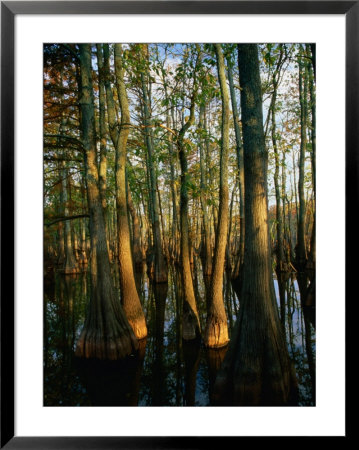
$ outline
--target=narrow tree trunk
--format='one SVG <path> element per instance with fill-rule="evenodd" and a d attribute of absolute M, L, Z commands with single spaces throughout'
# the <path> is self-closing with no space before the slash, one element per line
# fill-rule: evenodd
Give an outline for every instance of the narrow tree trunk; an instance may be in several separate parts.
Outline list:
<path fill-rule="evenodd" d="M 196 80 L 194 80 L 194 84 L 190 109 L 190 115 L 187 121 L 182 127 L 178 134 L 177 144 L 181 170 L 180 210 L 180 219 L 181 235 L 180 239 L 181 259 L 181 269 L 183 292 L 182 336 L 184 340 L 191 340 L 197 338 L 200 334 L 200 324 L 194 291 L 190 262 L 189 230 L 188 221 L 188 192 L 187 188 L 188 180 L 188 165 L 184 137 L 188 129 L 194 123 L 195 115 L 195 103 L 197 91 Z"/>
<path fill-rule="evenodd" d="M 150 99 L 147 87 L 148 77 L 148 69 L 145 73 L 141 71 L 141 78 L 143 97 L 144 120 L 145 130 L 145 140 L 148 153 L 148 167 L 150 178 L 151 198 L 153 209 L 153 234 L 154 240 L 155 262 L 154 281 L 160 283 L 167 282 L 168 278 L 167 269 L 164 256 L 163 254 L 160 228 L 159 209 L 156 193 L 156 178 L 154 162 L 153 145 L 153 136 L 151 125 L 150 103 Z M 147 44 L 144 44 L 144 55 L 148 60 L 148 51 Z"/>
<path fill-rule="evenodd" d="M 303 63 L 302 52 L 299 55 L 299 87 L 300 109 L 301 134 L 300 145 L 299 168 L 298 193 L 299 197 L 299 208 L 297 234 L 297 240 L 296 263 L 298 270 L 302 271 L 305 267 L 307 257 L 305 243 L 305 218 L 306 210 L 304 190 L 305 164 L 305 157 L 307 142 L 307 85 L 305 63 Z"/>
<path fill-rule="evenodd" d="M 168 145 L 169 149 L 170 161 L 170 184 L 171 188 L 172 208 L 172 217 L 171 240 L 171 246 L 170 250 L 172 259 L 177 259 L 178 255 L 178 225 L 177 202 L 177 194 L 175 184 L 175 162 L 174 149 L 173 136 L 170 132 L 168 136 L 169 141 Z M 168 129 L 175 127 L 174 118 L 173 108 L 171 107 L 172 125 L 168 107 L 166 111 L 166 125 Z M 167 89 L 167 85 L 164 74 L 163 79 L 165 96 L 166 102 L 169 107 L 170 102 Z"/>
<path fill-rule="evenodd" d="M 65 259 L 62 271 L 65 274 L 69 274 L 78 273 L 79 270 L 74 253 L 74 249 L 72 244 L 71 229 L 71 224 L 69 220 L 66 220 L 64 226 L 65 250 Z M 65 217 L 70 215 L 69 210 L 69 200 L 68 183 L 68 179 L 69 175 L 66 167 L 66 163 L 64 160 L 62 163 L 62 184 L 63 198 L 65 207 L 64 209 Z"/>
<path fill-rule="evenodd" d="M 102 205 L 98 182 L 98 171 L 96 161 L 96 148 L 95 127 L 91 64 L 91 46 L 87 44 L 80 44 L 81 86 L 81 96 L 80 101 L 82 138 L 85 158 L 88 204 L 90 216 L 92 249 L 91 262 L 91 294 L 90 303 L 84 327 L 77 343 L 76 355 L 80 357 L 106 359 L 116 359 L 124 357 L 132 353 L 138 346 L 138 342 L 124 313 L 112 283 Z"/>
<path fill-rule="evenodd" d="M 119 269 L 121 296 L 124 310 L 137 338 L 141 339 L 147 336 L 147 329 L 145 319 L 136 286 L 134 275 L 131 251 L 130 236 L 127 207 L 126 180 L 126 151 L 128 136 L 130 129 L 130 116 L 126 90 L 124 82 L 124 71 L 122 63 L 122 44 L 115 44 L 115 63 L 116 81 L 121 113 L 121 120 L 120 129 L 115 150 L 115 162 L 116 172 L 115 176 L 116 196 L 117 218 L 118 244 L 119 252 Z"/>
<path fill-rule="evenodd" d="M 309 70 L 309 84 L 310 100 L 312 120 L 311 133 L 312 149 L 311 156 L 312 172 L 313 194 L 313 221 L 311 238 L 310 253 L 310 258 L 311 268 L 314 269 L 316 260 L 316 108 L 315 87 L 314 83 L 315 79 L 315 46 L 311 45 L 312 51 L 312 56 L 314 75 L 311 67 Z M 308 53 L 309 55 L 309 48 Z"/>
<path fill-rule="evenodd" d="M 283 52 L 281 47 L 279 58 L 276 69 L 273 72 L 272 78 L 273 86 L 273 94 L 270 107 L 271 121 L 271 134 L 274 153 L 275 161 L 274 181 L 276 204 L 276 244 L 275 248 L 276 256 L 276 269 L 277 273 L 284 271 L 286 271 L 286 267 L 284 263 L 283 236 L 283 228 L 281 206 L 281 196 L 279 179 L 280 175 L 280 165 L 279 152 L 277 142 L 276 117 L 276 105 L 277 91 L 280 74 L 280 68 L 282 61 Z"/>
<path fill-rule="evenodd" d="M 99 117 L 100 151 L 99 176 L 99 182 L 100 192 L 102 200 L 102 204 L 104 209 L 105 221 L 106 228 L 107 228 L 106 217 L 107 204 L 106 199 L 107 173 L 107 130 L 105 114 L 105 106 L 106 102 L 105 95 L 104 72 L 103 56 L 102 45 L 97 43 L 97 58 L 99 78 Z"/>
<path fill-rule="evenodd" d="M 244 225 L 244 188 L 243 149 L 242 141 L 239 123 L 240 122 L 235 91 L 234 88 L 233 77 L 231 64 L 229 60 L 227 60 L 228 68 L 228 76 L 231 98 L 232 110 L 235 133 L 236 141 L 236 146 L 237 160 L 239 175 L 239 192 L 240 202 L 239 204 L 240 208 L 239 212 L 240 218 L 240 237 L 237 260 L 231 277 L 238 280 L 240 276 L 240 271 L 243 264 L 244 256 L 244 238 L 245 234 Z"/>
<path fill-rule="evenodd" d="M 205 162 L 204 150 L 203 146 L 204 142 L 203 136 L 200 135 L 199 145 L 200 153 L 200 180 L 201 196 L 200 194 L 203 219 L 202 217 L 203 225 L 203 230 L 201 246 L 201 252 L 203 267 L 203 274 L 207 276 L 211 275 L 212 271 L 212 252 L 210 238 L 210 233 L 208 219 L 208 215 L 206 185 Z M 204 117 L 205 111 L 205 105 L 203 102 L 200 107 L 199 125 L 200 133 L 206 133 Z"/>
<path fill-rule="evenodd" d="M 143 265 L 143 254 L 141 244 L 141 232 L 140 228 L 139 219 L 135 207 L 133 203 L 131 193 L 128 185 L 127 192 L 127 202 L 128 208 L 132 218 L 133 237 L 132 241 L 133 245 L 132 246 L 133 260 L 134 264 L 137 269 L 141 269 Z"/>
<path fill-rule="evenodd" d="M 228 229 L 228 203 L 229 199 L 228 184 L 228 163 L 229 141 L 229 98 L 226 80 L 224 59 L 222 49 L 220 44 L 215 44 L 215 48 L 217 60 L 218 73 L 221 91 L 222 105 L 222 132 L 220 160 L 220 172 L 219 205 L 218 222 L 215 239 L 215 247 L 209 299 L 209 313 L 207 317 L 206 327 L 204 337 L 204 342 L 207 347 L 214 348 L 218 348 L 227 345 L 229 340 L 227 320 L 223 298 L 223 281 Z"/>

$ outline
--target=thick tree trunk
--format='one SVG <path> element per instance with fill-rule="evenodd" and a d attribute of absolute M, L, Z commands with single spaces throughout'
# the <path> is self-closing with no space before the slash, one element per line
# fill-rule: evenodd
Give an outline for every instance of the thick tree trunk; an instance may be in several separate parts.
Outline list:
<path fill-rule="evenodd" d="M 84 327 L 77 343 L 76 355 L 80 357 L 104 359 L 118 359 L 128 355 L 138 348 L 138 342 L 126 318 L 112 283 L 102 205 L 98 182 L 98 171 L 96 161 L 96 144 L 94 120 L 94 110 L 91 65 L 91 46 L 87 44 L 80 44 L 81 84 L 81 96 L 80 101 L 82 138 L 85 158 L 88 204 L 90 216 L 92 249 L 91 262 L 91 294 L 90 303 Z"/>
<path fill-rule="evenodd" d="M 274 291 L 269 243 L 266 180 L 265 176 L 267 160 L 263 130 L 262 99 L 257 44 L 239 45 L 239 65 L 241 89 L 241 100 L 243 131 L 245 182 L 245 257 L 241 295 L 241 305 L 233 336 L 221 370 L 216 380 L 215 393 L 216 401 L 221 404 L 244 405 L 252 406 L 259 405 L 286 405 L 292 402 L 294 379 L 286 344 L 278 314 Z"/>
<path fill-rule="evenodd" d="M 216 231 L 216 238 L 209 299 L 209 313 L 207 317 L 206 327 L 204 335 L 204 342 L 207 347 L 214 348 L 218 348 L 227 345 L 229 340 L 228 331 L 227 318 L 224 305 L 223 294 L 223 282 L 225 258 L 228 230 L 228 202 L 229 198 L 228 185 L 228 162 L 229 140 L 229 99 L 225 73 L 225 67 L 223 53 L 220 44 L 215 44 L 218 72 L 220 84 L 222 101 L 222 134 L 220 160 L 220 175 L 219 204 L 218 223 Z"/>

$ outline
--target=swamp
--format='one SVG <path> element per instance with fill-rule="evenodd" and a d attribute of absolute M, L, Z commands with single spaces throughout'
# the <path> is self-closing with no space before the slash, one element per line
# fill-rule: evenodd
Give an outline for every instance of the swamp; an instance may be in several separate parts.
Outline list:
<path fill-rule="evenodd" d="M 58 44 L 44 44 L 44 127 L 43 131 L 44 193 L 44 340 L 43 344 L 44 406 L 315 406 L 316 352 L 315 323 L 316 206 L 315 171 L 316 166 L 315 45 L 310 43 L 282 44 L 143 44 Z"/>

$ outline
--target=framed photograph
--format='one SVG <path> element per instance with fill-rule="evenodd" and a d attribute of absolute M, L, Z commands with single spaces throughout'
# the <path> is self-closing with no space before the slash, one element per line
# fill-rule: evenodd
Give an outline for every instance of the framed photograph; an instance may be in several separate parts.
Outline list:
<path fill-rule="evenodd" d="M 359 6 L 357 1 L 150 1 L 1 2 L 1 448 L 195 448 L 247 437 L 347 437 L 346 412 L 346 296 L 355 278 L 350 250 L 357 242 L 353 220 L 346 220 L 358 199 L 358 46 Z"/>

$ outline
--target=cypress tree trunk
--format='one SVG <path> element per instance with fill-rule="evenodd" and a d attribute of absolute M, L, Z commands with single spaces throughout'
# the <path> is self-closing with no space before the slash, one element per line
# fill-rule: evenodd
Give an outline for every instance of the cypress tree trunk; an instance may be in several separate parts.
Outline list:
<path fill-rule="evenodd" d="M 65 258 L 65 242 L 64 229 L 64 225 L 62 221 L 61 220 L 58 224 L 58 253 L 57 264 L 62 267 L 64 266 Z M 62 181 L 60 185 L 59 202 L 59 208 L 61 212 L 62 215 L 64 215 L 64 203 L 63 186 Z M 62 162 L 60 163 L 59 161 L 58 165 L 58 169 L 60 177 L 62 177 L 62 171 L 61 166 Z"/>
<path fill-rule="evenodd" d="M 302 271 L 305 267 L 307 257 L 305 243 L 305 220 L 306 210 L 304 190 L 305 164 L 305 157 L 307 142 L 307 87 L 306 72 L 305 68 L 306 64 L 302 60 L 302 50 L 299 55 L 299 87 L 300 109 L 301 134 L 300 143 L 299 168 L 298 193 L 299 197 L 299 207 L 297 231 L 297 240 L 296 263 L 298 270 Z"/>
<path fill-rule="evenodd" d="M 311 134 L 312 147 L 311 158 L 312 170 L 313 196 L 313 222 L 311 239 L 310 252 L 310 258 L 311 268 L 314 269 L 316 260 L 316 110 L 315 87 L 314 83 L 315 81 L 315 46 L 311 45 L 312 49 L 312 58 L 313 70 L 309 66 L 309 84 L 310 102 L 312 119 Z M 308 56 L 310 53 L 308 47 L 307 52 Z"/>
<path fill-rule="evenodd" d="M 65 274 L 71 274 L 80 272 L 78 267 L 74 253 L 74 248 L 72 244 L 71 231 L 71 225 L 70 220 L 66 220 L 64 226 L 65 257 L 64 263 L 62 271 Z M 68 178 L 69 176 L 65 161 L 62 161 L 62 185 L 63 199 L 65 207 L 64 209 L 65 217 L 70 215 L 69 210 L 69 202 L 70 204 L 69 193 Z"/>
<path fill-rule="evenodd" d="M 154 163 L 153 144 L 153 135 L 151 125 L 150 99 L 147 87 L 148 77 L 149 79 L 148 68 L 145 73 L 141 71 L 141 78 L 143 97 L 144 120 L 145 130 L 145 141 L 148 153 L 148 168 L 150 179 L 151 197 L 151 201 L 153 209 L 153 234 L 154 242 L 155 260 L 154 281 L 160 283 L 168 281 L 168 274 L 165 259 L 163 253 L 160 226 L 159 207 L 156 192 L 156 179 Z M 148 61 L 148 49 L 147 44 L 144 44 L 144 56 Z"/>
<path fill-rule="evenodd" d="M 127 141 L 130 128 L 130 116 L 126 90 L 124 82 L 124 71 L 122 63 L 122 44 L 115 44 L 115 67 L 117 87 L 121 113 L 121 120 L 120 129 L 115 150 L 115 159 L 116 175 L 115 179 L 116 191 L 117 223 L 119 258 L 119 272 L 122 304 L 128 320 L 132 327 L 137 338 L 141 339 L 147 336 L 147 329 L 145 319 L 136 286 L 133 269 L 127 206 L 126 181 L 126 153 Z"/>
<path fill-rule="evenodd" d="M 132 247 L 133 257 L 134 264 L 136 268 L 141 269 L 143 265 L 143 254 L 141 244 L 141 232 L 140 228 L 139 219 L 135 207 L 133 203 L 131 193 L 128 185 L 127 190 L 127 202 L 128 208 L 132 218 L 133 237 L 132 241 L 133 243 Z"/>
<path fill-rule="evenodd" d="M 168 137 L 169 141 L 170 167 L 170 183 L 171 187 L 172 207 L 172 219 L 171 242 L 171 248 L 170 250 L 172 259 L 177 260 L 178 258 L 178 233 L 177 194 L 175 184 L 175 160 L 174 149 L 173 136 L 171 132 Z M 164 74 L 163 76 L 165 98 L 168 106 L 170 102 L 168 96 L 167 85 Z M 169 111 L 167 108 L 166 113 L 166 125 L 169 130 L 171 127 L 171 121 Z M 175 128 L 174 115 L 172 106 L 171 110 L 172 122 L 172 128 Z"/>
<path fill-rule="evenodd" d="M 86 242 L 86 220 L 84 217 L 80 222 L 81 243 L 80 260 L 80 264 L 85 265 L 89 264 L 88 263 L 87 253 Z M 81 197 L 82 207 L 85 211 L 85 189 L 86 179 L 84 173 L 82 173 L 81 182 L 82 182 L 81 189 Z"/>
<path fill-rule="evenodd" d="M 95 125 L 91 65 L 91 46 L 87 44 L 80 44 L 81 86 L 81 96 L 80 100 L 82 137 L 85 159 L 88 204 L 90 216 L 90 226 L 92 247 L 91 264 L 91 292 L 90 303 L 84 327 L 77 343 L 76 356 L 87 358 L 116 359 L 124 357 L 132 353 L 138 346 L 138 342 L 124 313 L 112 283 L 102 204 L 98 183 L 98 171 L 96 161 L 96 148 Z"/>
<path fill-rule="evenodd" d="M 99 175 L 99 184 L 101 197 L 104 210 L 106 230 L 107 228 L 106 218 L 107 204 L 106 199 L 107 171 L 107 129 L 105 115 L 105 106 L 106 102 L 105 97 L 104 72 L 103 57 L 103 53 L 101 44 L 96 44 L 97 52 L 98 70 L 99 76 L 99 80 L 98 84 L 99 88 L 99 123 L 100 145 L 100 152 Z"/>
<path fill-rule="evenodd" d="M 271 134 L 274 153 L 275 161 L 274 184 L 275 188 L 276 208 L 276 245 L 275 249 L 276 253 L 276 269 L 277 273 L 285 271 L 287 269 L 284 262 L 283 237 L 283 227 L 281 207 L 281 195 L 279 179 L 280 175 L 280 162 L 277 142 L 276 119 L 275 110 L 276 112 L 276 105 L 277 91 L 279 80 L 281 63 L 282 65 L 283 51 L 281 47 L 279 57 L 276 69 L 273 72 L 272 78 L 273 86 L 273 94 L 270 107 L 271 119 L 272 119 L 271 128 Z"/>
<path fill-rule="evenodd" d="M 109 124 L 109 128 L 111 139 L 115 148 L 115 187 L 116 193 L 117 231 L 117 256 L 119 264 L 119 277 L 121 293 L 121 299 L 126 316 L 132 327 L 137 338 L 141 339 L 147 336 L 147 329 L 143 312 L 136 286 L 133 269 L 133 265 L 128 218 L 126 186 L 126 149 L 128 136 L 130 128 L 130 117 L 126 90 L 123 78 L 122 55 L 122 48 L 119 43 L 115 45 L 115 67 L 117 91 L 121 113 L 121 123 L 118 125 L 114 100 L 110 80 L 110 63 L 109 48 L 108 44 L 104 44 L 104 64 L 107 110 Z"/>
<path fill-rule="evenodd" d="M 191 340 L 197 338 L 200 334 L 200 324 L 194 291 L 190 262 L 189 228 L 188 223 L 188 192 L 187 188 L 188 180 L 188 165 L 184 137 L 188 129 L 193 125 L 195 117 L 195 103 L 197 92 L 196 80 L 194 80 L 193 92 L 191 100 L 190 113 L 188 120 L 182 127 L 178 134 L 177 144 L 181 170 L 180 205 L 180 221 L 181 235 L 180 239 L 181 261 L 181 269 L 183 293 L 182 336 L 184 340 Z"/>
<path fill-rule="evenodd" d="M 204 144 L 202 135 L 200 137 L 199 143 L 200 155 L 200 180 L 201 194 L 200 196 L 202 209 L 203 219 L 203 229 L 201 245 L 201 253 L 203 269 L 203 274 L 207 276 L 211 275 L 212 271 L 212 254 L 210 238 L 210 233 L 208 219 L 207 203 L 206 186 L 205 161 L 203 144 Z M 205 104 L 201 102 L 200 110 L 199 123 L 200 133 L 206 133 L 205 126 L 204 118 L 205 110 Z"/>
<path fill-rule="evenodd" d="M 243 264 L 244 256 L 244 238 L 245 234 L 244 225 L 244 183 L 243 154 L 243 148 L 239 122 L 240 122 L 239 117 L 236 97 L 234 87 L 231 63 L 227 58 L 228 72 L 228 76 L 231 98 L 232 110 L 235 133 L 236 141 L 237 162 L 239 173 L 239 178 L 240 214 L 240 238 L 237 258 L 232 276 L 232 278 L 238 280 L 240 277 L 240 271 Z"/>
<path fill-rule="evenodd" d="M 207 319 L 204 338 L 204 342 L 207 347 L 214 348 L 223 347 L 229 343 L 227 319 L 223 299 L 223 282 L 225 258 L 228 230 L 228 202 L 229 198 L 228 183 L 228 162 L 229 140 L 229 98 L 225 74 L 225 67 L 223 53 L 220 44 L 215 44 L 218 72 L 221 91 L 222 105 L 222 134 L 220 160 L 220 174 L 219 205 L 218 222 L 215 239 L 215 248 L 213 262 L 213 270 L 211 280 L 209 300 L 209 312 Z"/>
<path fill-rule="evenodd" d="M 268 227 L 268 210 L 266 186 L 266 173 L 267 157 L 263 130 L 262 99 L 257 45 L 253 44 L 239 45 L 239 65 L 241 89 L 241 102 L 243 129 L 245 183 L 245 258 L 243 270 L 243 280 L 241 294 L 241 305 L 233 336 L 221 370 L 216 379 L 215 394 L 216 401 L 221 404 L 244 405 L 252 406 L 259 405 L 286 405 L 291 402 L 294 382 L 289 356 L 279 317 L 274 293 Z"/>

